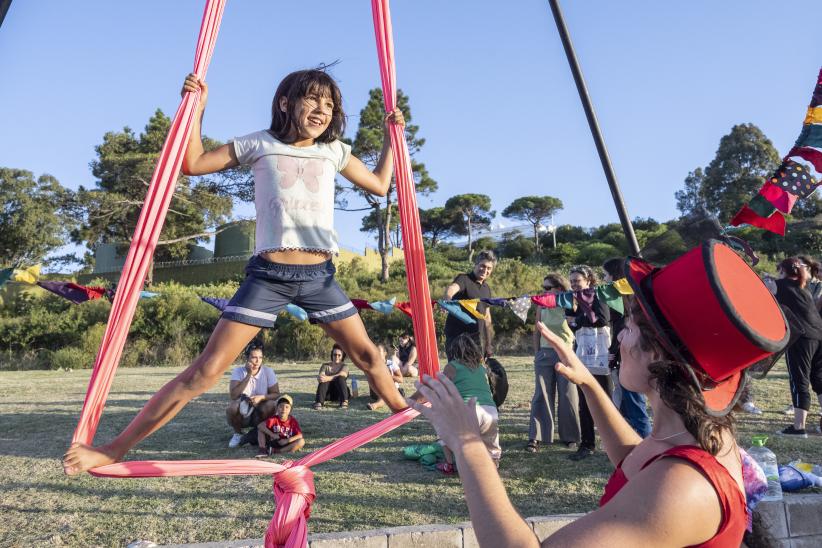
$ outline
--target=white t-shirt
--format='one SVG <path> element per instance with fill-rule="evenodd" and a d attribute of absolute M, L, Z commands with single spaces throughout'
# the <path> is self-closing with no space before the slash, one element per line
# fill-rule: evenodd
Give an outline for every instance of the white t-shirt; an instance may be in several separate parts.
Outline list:
<path fill-rule="evenodd" d="M 268 394 L 268 388 L 278 383 L 276 374 L 270 367 L 262 366 L 256 375 L 251 377 L 243 391 L 246 396 L 262 396 Z M 247 372 L 246 367 L 244 365 L 233 368 L 230 381 L 241 381 L 246 378 Z"/>
<path fill-rule="evenodd" d="M 351 155 L 351 147 L 338 140 L 328 143 L 316 143 L 307 147 L 297 147 L 283 143 L 267 131 L 258 131 L 235 139 L 231 142 L 240 165 L 251 166 L 254 178 L 256 219 L 255 252 L 297 249 L 339 253 L 338 242 L 333 226 L 336 173 L 346 168 Z"/>

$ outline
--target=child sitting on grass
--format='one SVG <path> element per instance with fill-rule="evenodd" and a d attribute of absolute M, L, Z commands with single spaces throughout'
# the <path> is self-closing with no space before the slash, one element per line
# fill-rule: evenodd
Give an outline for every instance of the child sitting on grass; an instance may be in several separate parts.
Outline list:
<path fill-rule="evenodd" d="M 459 335 L 451 344 L 447 353 L 453 357 L 444 368 L 443 372 L 456 386 L 464 401 L 468 403 L 471 398 L 476 399 L 476 411 L 481 437 L 495 464 L 498 468 L 501 455 L 501 448 L 499 443 L 498 412 L 492 396 L 481 348 L 470 335 L 466 333 Z M 454 464 L 454 456 L 451 450 L 443 444 L 445 458 L 445 462 L 437 464 L 437 469 L 447 475 L 457 473 Z"/>
<path fill-rule="evenodd" d="M 288 453 L 297 451 L 303 447 L 305 442 L 298 421 L 290 414 L 293 404 L 293 399 L 287 395 L 283 395 L 277 400 L 275 415 L 258 425 L 258 457 L 264 457 L 276 453 Z"/>
<path fill-rule="evenodd" d="M 403 380 L 403 375 L 397 360 L 387 357 L 387 352 L 385 344 L 378 344 L 377 348 L 380 354 L 382 361 L 384 361 L 390 372 L 395 385 L 401 395 L 405 396 L 404 390 L 400 387 Z M 385 405 L 384 401 L 369 385 L 370 395 L 370 403 L 366 405 L 369 410 L 375 410 Z"/>

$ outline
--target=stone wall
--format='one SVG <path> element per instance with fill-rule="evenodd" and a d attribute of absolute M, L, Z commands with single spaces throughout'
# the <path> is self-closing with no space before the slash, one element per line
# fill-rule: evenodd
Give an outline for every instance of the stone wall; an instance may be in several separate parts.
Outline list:
<path fill-rule="evenodd" d="M 439 548 L 443 547 L 466 548 L 475 548 L 479 546 L 470 522 L 457 524 L 395 527 L 365 531 L 311 534 L 308 538 L 309 548 L 329 548 L 341 546 L 348 548 Z M 822 494 L 786 494 L 783 502 L 763 502 L 756 508 L 767 527 L 778 540 L 780 548 L 817 548 L 822 546 Z M 567 514 L 527 518 L 527 522 L 541 540 L 584 514 Z M 262 538 L 237 541 L 168 546 L 179 548 L 263 548 Z"/>

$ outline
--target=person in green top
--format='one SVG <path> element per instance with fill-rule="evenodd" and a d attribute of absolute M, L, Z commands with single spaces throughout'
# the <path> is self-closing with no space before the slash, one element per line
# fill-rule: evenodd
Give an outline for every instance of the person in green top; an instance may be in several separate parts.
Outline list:
<path fill-rule="evenodd" d="M 481 437 L 490 455 L 498 468 L 501 455 L 501 448 L 499 442 L 498 413 L 491 391 L 484 362 L 483 352 L 471 334 L 463 333 L 454 338 L 448 348 L 448 353 L 452 358 L 442 372 L 454 383 L 465 402 L 474 400 Z M 445 462 L 437 464 L 437 469 L 447 475 L 456 473 L 453 453 L 443 443 Z"/>
<path fill-rule="evenodd" d="M 576 450 L 581 438 L 580 428 L 578 391 L 574 385 L 555 371 L 555 366 L 559 359 L 557 353 L 539 333 L 535 327 L 534 336 L 535 356 L 534 360 L 535 376 L 535 388 L 531 403 L 529 423 L 529 438 L 526 448 L 528 452 L 537 452 L 541 443 L 552 444 L 556 419 L 560 441 L 569 449 Z M 541 322 L 570 346 L 574 341 L 574 334 L 567 322 L 564 308 L 559 307 L 553 308 L 537 307 L 537 322 Z M 543 288 L 546 292 L 559 293 L 569 290 L 569 283 L 565 277 L 557 273 L 548 273 L 543 280 Z"/>

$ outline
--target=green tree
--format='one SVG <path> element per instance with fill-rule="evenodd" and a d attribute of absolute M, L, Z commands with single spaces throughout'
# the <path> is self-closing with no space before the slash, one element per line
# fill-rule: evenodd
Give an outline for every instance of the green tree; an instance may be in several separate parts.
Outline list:
<path fill-rule="evenodd" d="M 423 235 L 429 236 L 431 248 L 436 247 L 438 243 L 447 238 L 454 236 L 457 232 L 461 218 L 457 213 L 444 207 L 434 207 L 426 210 L 420 209 L 419 212 L 421 228 Z"/>
<path fill-rule="evenodd" d="M 85 243 L 91 250 L 99 243 L 111 243 L 125 246 L 130 243 L 162 145 L 168 132 L 171 120 L 158 109 L 148 122 L 143 133 L 138 136 L 127 126 L 120 132 L 109 132 L 104 135 L 102 144 L 94 148 L 98 157 L 89 164 L 96 180 L 95 188 L 87 189 L 81 186 L 76 196 L 82 213 L 82 224 L 71 234 L 75 243 Z M 203 241 L 215 233 L 215 227 L 227 221 L 233 205 L 232 195 L 235 191 L 248 198 L 247 190 L 240 192 L 238 187 L 247 187 L 247 183 L 239 183 L 242 177 L 237 170 L 232 179 L 232 174 L 193 179 L 179 175 L 155 256 L 159 260 L 186 257 L 190 244 Z M 220 144 L 206 137 L 203 142 L 208 150 Z"/>
<path fill-rule="evenodd" d="M 545 225 L 548 219 L 563 208 L 563 204 L 560 199 L 550 196 L 526 196 L 515 200 L 503 210 L 502 215 L 508 218 L 526 221 L 533 226 L 534 240 L 534 245 L 537 253 L 541 253 L 542 249 L 539 234 L 539 228 Z"/>
<path fill-rule="evenodd" d="M 706 211 L 707 205 L 703 192 L 703 183 L 706 176 L 701 168 L 697 168 L 688 174 L 684 181 L 684 189 L 675 192 L 676 206 L 683 216 Z"/>
<path fill-rule="evenodd" d="M 0 265 L 9 266 L 20 264 L 27 265 L 41 262 L 48 254 L 61 246 L 73 221 L 72 216 L 72 192 L 60 185 L 56 178 L 50 175 L 42 175 L 35 180 L 32 172 L 10 168 L 0 168 L 0 250 Z"/>
<path fill-rule="evenodd" d="M 533 259 L 536 253 L 536 246 L 534 242 L 519 232 L 513 231 L 504 234 L 502 239 L 499 244 L 499 250 L 501 255 L 506 258 L 511 259 L 526 260 Z"/>
<path fill-rule="evenodd" d="M 778 166 L 780 162 L 779 155 L 771 142 L 756 125 L 748 123 L 734 126 L 729 134 L 722 137 L 714 159 L 706 168 L 701 184 L 701 194 L 704 198 L 706 209 L 723 223 L 727 223 L 743 204 L 756 194 L 763 183 L 764 178 L 769 176 Z"/>
<path fill-rule="evenodd" d="M 381 213 L 373 215 L 377 230 L 378 248 L 382 261 L 381 280 L 386 283 L 389 278 L 388 252 L 391 244 L 390 235 L 397 197 L 395 180 L 392 176 L 391 184 L 385 198 L 374 196 L 345 181 L 337 186 L 336 202 L 338 209 L 352 211 L 372 209 Z M 361 110 L 359 126 L 352 147 L 352 153 L 373 169 L 377 163 L 383 147 L 384 133 L 383 125 L 384 111 L 383 95 L 381 89 L 376 88 L 369 91 L 369 99 L 365 107 Z M 425 195 L 437 190 L 437 182 L 430 177 L 424 164 L 417 161 L 413 158 L 426 141 L 418 136 L 419 126 L 411 124 L 412 119 L 408 97 L 398 89 L 397 103 L 405 118 L 405 136 L 411 158 L 411 166 L 415 181 L 416 192 Z M 349 209 L 348 197 L 352 195 L 366 202 L 368 207 L 363 208 Z"/>
<path fill-rule="evenodd" d="M 482 194 L 468 194 L 455 195 L 445 202 L 445 208 L 456 212 L 461 216 L 461 221 L 456 227 L 458 234 L 467 235 L 468 239 L 469 261 L 473 260 L 474 249 L 473 242 L 473 235 L 475 230 L 481 228 L 490 226 L 491 220 L 496 214 L 491 208 L 491 200 L 489 196 Z"/>
<path fill-rule="evenodd" d="M 386 210 L 380 209 L 373 209 L 362 218 L 362 222 L 360 232 L 381 234 L 385 225 L 381 217 L 386 214 Z M 399 231 L 400 225 L 397 208 L 396 204 L 392 204 L 388 211 L 389 223 L 387 232 L 389 240 L 388 241 L 389 245 L 399 247 L 400 243 Z"/>

